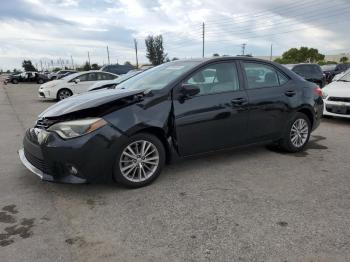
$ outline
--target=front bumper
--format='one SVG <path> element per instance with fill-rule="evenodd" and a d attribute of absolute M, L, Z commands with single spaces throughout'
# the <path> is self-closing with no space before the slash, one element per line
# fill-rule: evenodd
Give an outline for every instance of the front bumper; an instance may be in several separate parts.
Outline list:
<path fill-rule="evenodd" d="M 56 133 L 32 128 L 27 131 L 23 140 L 23 149 L 19 150 L 19 156 L 24 166 L 43 180 L 55 182 L 68 183 L 107 182 L 113 181 L 112 175 L 118 149 L 124 141 L 125 137 L 119 133 L 116 129 L 111 126 L 107 125 L 89 134 L 79 137 L 67 140 L 60 138 Z M 45 136 L 42 136 L 40 132 L 44 132 Z"/>
<path fill-rule="evenodd" d="M 51 91 L 43 88 L 39 88 L 38 93 L 38 97 L 44 99 L 55 99 L 55 97 L 52 97 L 52 92 L 49 92 Z"/>
<path fill-rule="evenodd" d="M 346 118 L 350 118 L 350 103 L 346 102 L 341 102 L 324 100 L 324 107 L 323 114 L 329 116 L 339 117 Z"/>

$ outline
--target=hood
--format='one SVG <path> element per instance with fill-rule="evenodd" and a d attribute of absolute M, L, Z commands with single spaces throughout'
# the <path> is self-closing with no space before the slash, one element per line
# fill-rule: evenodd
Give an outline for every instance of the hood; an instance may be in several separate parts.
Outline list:
<path fill-rule="evenodd" d="M 343 82 L 337 81 L 331 83 L 324 88 L 325 92 L 330 96 L 343 97 L 350 97 L 350 82 Z"/>
<path fill-rule="evenodd" d="M 111 103 L 113 103 L 128 97 L 134 97 L 134 95 L 143 93 L 145 90 L 136 90 L 132 91 L 109 89 L 104 90 L 100 90 L 89 92 L 79 95 L 75 95 L 69 98 L 63 100 L 55 104 L 47 109 L 39 115 L 39 118 L 54 118 L 59 117 L 70 114 L 76 112 L 96 108 Z M 134 101 L 133 99 L 130 100 Z"/>

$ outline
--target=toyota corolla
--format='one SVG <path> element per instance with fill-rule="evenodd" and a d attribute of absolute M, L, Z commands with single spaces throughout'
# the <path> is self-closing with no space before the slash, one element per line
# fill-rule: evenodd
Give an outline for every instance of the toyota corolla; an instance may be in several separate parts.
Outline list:
<path fill-rule="evenodd" d="M 27 168 L 44 180 L 72 183 L 99 182 L 115 181 L 129 187 L 145 186 L 155 180 L 160 174 L 165 163 L 169 163 L 176 159 L 229 148 L 258 143 L 272 143 L 289 152 L 297 152 L 303 150 L 307 144 L 312 131 L 319 125 L 323 109 L 322 90 L 313 83 L 308 82 L 289 70 L 275 63 L 252 58 L 240 57 L 222 57 L 219 58 L 177 61 L 166 63 L 146 71 L 120 84 L 118 88 L 91 92 L 66 99 L 50 107 L 40 115 L 34 127 L 27 130 L 23 143 L 23 149 L 19 150 L 20 159 Z"/>

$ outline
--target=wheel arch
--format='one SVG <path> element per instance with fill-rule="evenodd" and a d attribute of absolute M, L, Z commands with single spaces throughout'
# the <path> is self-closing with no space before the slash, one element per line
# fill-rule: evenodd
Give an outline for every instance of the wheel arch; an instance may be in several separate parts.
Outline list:
<path fill-rule="evenodd" d="M 301 108 L 296 112 L 299 112 L 305 114 L 308 118 L 310 122 L 312 128 L 314 125 L 314 120 L 315 122 L 313 111 L 312 113 L 312 109 L 305 107 Z"/>

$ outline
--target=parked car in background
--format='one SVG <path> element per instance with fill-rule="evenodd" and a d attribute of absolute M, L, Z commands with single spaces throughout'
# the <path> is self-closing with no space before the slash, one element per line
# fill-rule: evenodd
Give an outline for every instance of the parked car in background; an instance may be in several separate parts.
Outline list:
<path fill-rule="evenodd" d="M 336 75 L 346 71 L 346 70 L 350 68 L 350 64 L 333 64 L 329 65 L 325 65 L 321 67 L 323 72 L 326 76 L 327 83 L 330 83 Z"/>
<path fill-rule="evenodd" d="M 71 96 L 74 94 L 79 94 L 88 91 L 88 88 L 95 83 L 101 81 L 108 81 L 116 78 L 119 76 L 114 74 L 106 72 L 96 71 L 84 71 L 86 72 L 81 72 L 69 75 L 63 78 L 56 80 L 51 81 L 40 86 L 39 91 L 39 97 L 46 99 L 53 99 L 62 100 Z"/>
<path fill-rule="evenodd" d="M 77 71 L 73 70 L 61 70 L 57 72 L 53 72 L 48 75 L 49 80 L 53 80 L 62 78 L 71 74 L 77 73 Z"/>
<path fill-rule="evenodd" d="M 105 81 L 101 81 L 94 84 L 87 90 L 89 91 L 93 91 L 108 88 L 114 88 L 119 84 L 139 74 L 146 70 L 132 70 L 127 73 L 114 79 L 115 80 Z"/>
<path fill-rule="evenodd" d="M 288 152 L 298 152 L 303 150 L 308 142 L 311 132 L 317 128 L 321 119 L 323 108 L 322 91 L 316 84 L 306 81 L 291 71 L 278 64 L 262 60 L 244 57 L 222 57 L 210 59 L 180 60 L 162 64 L 121 83 L 117 89 L 107 89 L 96 92 L 89 92 L 66 99 L 52 106 L 40 114 L 35 126 L 26 132 L 23 143 L 24 149 L 19 150 L 20 159 L 26 167 L 44 180 L 74 183 L 115 181 L 129 187 L 140 187 L 149 184 L 159 176 L 166 161 L 244 145 L 259 143 L 275 143 Z"/>
<path fill-rule="evenodd" d="M 332 80 L 332 81 L 336 81 L 343 77 L 345 75 L 349 73 L 350 73 L 350 68 L 345 71 L 334 76 Z"/>
<path fill-rule="evenodd" d="M 120 75 L 128 73 L 130 71 L 136 69 L 133 66 L 128 64 L 124 65 L 115 64 L 113 65 L 107 65 L 103 66 L 100 70 L 105 72 L 109 72 L 115 74 Z"/>
<path fill-rule="evenodd" d="M 7 77 L 4 82 L 5 84 L 10 83 L 16 84 L 20 82 L 34 82 L 40 84 L 42 84 L 48 80 L 46 76 L 43 74 L 36 72 L 31 72 L 27 71 L 29 72 L 25 72 L 18 74 L 14 74 Z"/>
<path fill-rule="evenodd" d="M 316 64 L 308 64 L 304 63 L 302 64 L 291 64 L 283 65 L 286 67 L 299 75 L 308 81 L 313 82 L 320 86 L 322 89 L 326 84 L 326 78 L 325 73 L 324 75 L 320 66 Z"/>
<path fill-rule="evenodd" d="M 344 75 L 339 79 L 331 83 L 324 88 L 324 115 L 329 116 L 335 116 L 339 117 L 350 118 L 350 72 Z"/>

